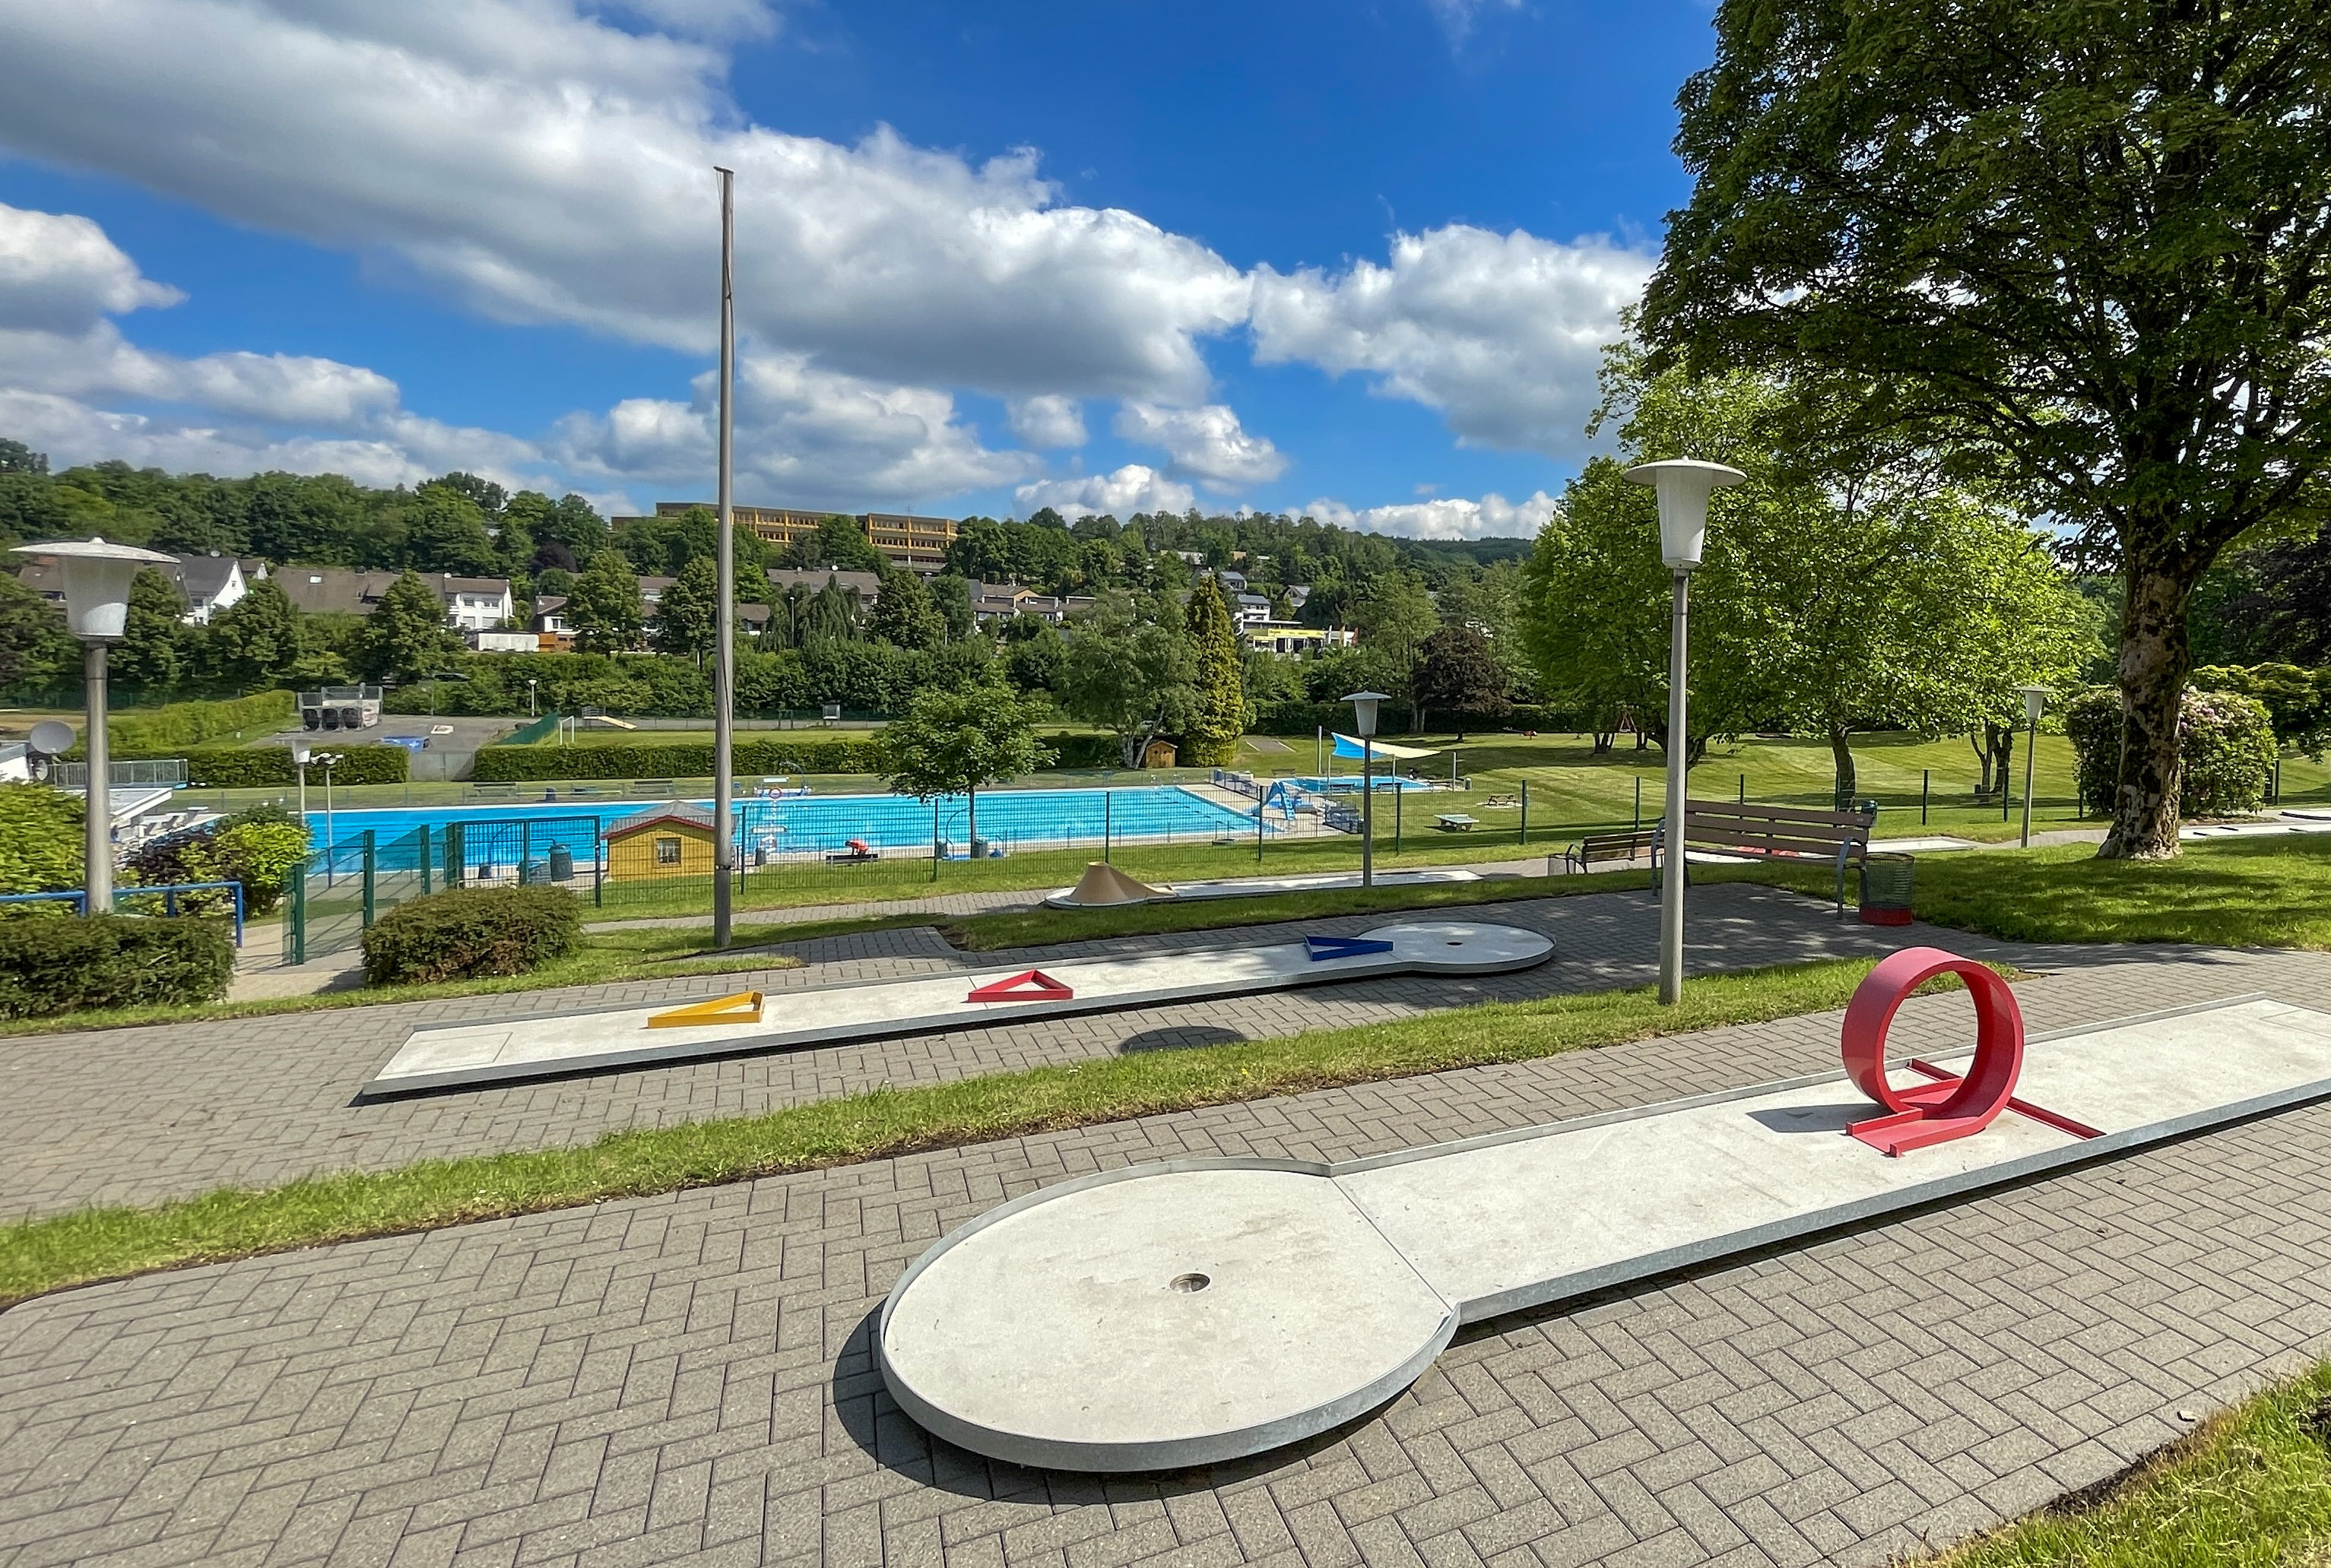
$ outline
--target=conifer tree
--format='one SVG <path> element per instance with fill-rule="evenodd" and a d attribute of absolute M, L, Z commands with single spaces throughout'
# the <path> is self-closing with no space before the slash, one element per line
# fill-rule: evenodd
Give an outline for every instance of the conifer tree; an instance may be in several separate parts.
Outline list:
<path fill-rule="evenodd" d="M 1196 656 L 1198 709 L 1185 734 L 1181 759 L 1185 765 L 1225 766 L 1234 759 L 1237 745 L 1246 725 L 1242 666 L 1228 610 L 1216 583 L 1209 578 L 1200 583 L 1187 603 L 1185 625 Z"/>

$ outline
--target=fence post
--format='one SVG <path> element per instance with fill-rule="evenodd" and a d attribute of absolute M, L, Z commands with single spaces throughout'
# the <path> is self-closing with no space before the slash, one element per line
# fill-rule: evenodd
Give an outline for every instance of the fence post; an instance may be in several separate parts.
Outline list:
<path fill-rule="evenodd" d="M 1634 781 L 1633 830 L 1640 832 L 1641 821 L 1641 779 L 1639 774 Z"/>
<path fill-rule="evenodd" d="M 445 841 L 446 853 L 444 883 L 448 890 L 456 888 L 464 880 L 465 828 L 462 822 L 457 820 L 446 824 Z"/>
<path fill-rule="evenodd" d="M 290 881 L 290 899 L 286 928 L 286 962 L 296 965 L 306 962 L 307 862 L 304 858 L 294 867 Z"/>
<path fill-rule="evenodd" d="M 1931 778 L 1931 769 L 1927 769 L 1922 771 L 1921 826 L 1927 825 L 1929 817 Z"/>
<path fill-rule="evenodd" d="M 940 805 L 935 797 L 932 804 L 931 858 L 932 862 L 931 881 L 936 884 L 939 879 L 941 853 L 939 838 L 940 829 Z"/>
<path fill-rule="evenodd" d="M 1104 803 L 1103 861 L 1108 863 L 1110 857 L 1110 843 L 1113 823 L 1113 791 L 1104 788 Z"/>
<path fill-rule="evenodd" d="M 366 828 L 362 834 L 362 906 L 361 927 L 367 929 L 375 921 L 376 908 L 376 830 Z"/>
<path fill-rule="evenodd" d="M 431 826 L 424 822 L 417 829 L 419 872 L 422 896 L 427 896 L 431 893 L 433 867 L 432 863 L 433 849 Z"/>
<path fill-rule="evenodd" d="M 1399 784 L 1398 776 L 1395 773 L 1393 776 L 1394 784 L 1394 813 L 1395 829 L 1394 853 L 1398 854 L 1403 847 L 1403 803 L 1405 792 Z"/>
<path fill-rule="evenodd" d="M 1264 853 L 1265 812 L 1262 798 L 1258 793 L 1256 811 L 1257 828 L 1256 840 L 1256 857 L 1258 865 L 1262 863 Z"/>
<path fill-rule="evenodd" d="M 1528 799 L 1528 784 L 1526 778 L 1521 784 L 1519 800 L 1520 811 L 1518 844 L 1526 846 L 1527 839 Z"/>
<path fill-rule="evenodd" d="M 1746 804 L 1746 776 L 1744 772 L 1739 776 L 1738 797 L 1738 803 L 1742 805 Z"/>

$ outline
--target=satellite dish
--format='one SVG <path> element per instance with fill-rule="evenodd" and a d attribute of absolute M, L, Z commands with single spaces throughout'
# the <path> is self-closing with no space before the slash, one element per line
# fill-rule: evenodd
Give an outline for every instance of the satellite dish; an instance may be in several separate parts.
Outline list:
<path fill-rule="evenodd" d="M 76 744 L 77 736 L 71 727 L 60 721 L 45 720 L 35 724 L 28 735 L 28 746 L 31 750 L 47 755 L 57 755 L 68 751 Z"/>

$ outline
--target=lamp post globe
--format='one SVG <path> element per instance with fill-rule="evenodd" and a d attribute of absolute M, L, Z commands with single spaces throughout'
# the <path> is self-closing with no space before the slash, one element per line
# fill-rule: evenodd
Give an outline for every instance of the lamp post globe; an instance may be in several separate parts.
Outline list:
<path fill-rule="evenodd" d="M 90 915 L 111 912 L 113 879 L 107 718 L 107 661 L 109 644 L 123 640 L 132 582 L 144 566 L 175 565 L 170 555 L 93 537 L 89 539 L 54 541 L 14 546 L 13 553 L 61 565 L 68 630 L 83 642 L 88 782 L 85 795 L 85 908 Z"/>
<path fill-rule="evenodd" d="M 2031 842 L 2033 781 L 2036 753 L 2037 726 L 2044 712 L 2049 689 L 2045 685 L 2031 684 L 2016 688 L 2024 703 L 2027 720 L 2026 761 L 2022 823 L 2021 847 L 2028 848 Z"/>
<path fill-rule="evenodd" d="M 1685 867 L 1682 828 L 1686 809 L 1688 736 L 1687 717 L 1689 579 L 1704 556 L 1708 502 L 1714 489 L 1742 482 L 1747 475 L 1725 465 L 1686 457 L 1644 463 L 1625 470 L 1625 479 L 1654 489 L 1658 506 L 1661 559 L 1672 573 L 1670 713 L 1666 742 L 1666 806 L 1661 831 L 1667 863 L 1661 874 L 1661 934 L 1659 995 L 1663 1005 L 1679 1002 L 1682 974 Z"/>
<path fill-rule="evenodd" d="M 1354 704 L 1356 734 L 1362 743 L 1362 793 L 1363 888 L 1373 888 L 1373 813 L 1372 741 L 1376 732 L 1380 706 L 1389 696 L 1369 689 L 1346 695 L 1342 700 Z"/>

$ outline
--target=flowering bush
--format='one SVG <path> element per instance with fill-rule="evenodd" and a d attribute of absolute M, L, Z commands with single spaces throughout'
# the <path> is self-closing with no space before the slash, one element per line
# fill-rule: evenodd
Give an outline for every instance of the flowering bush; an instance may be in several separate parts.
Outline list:
<path fill-rule="evenodd" d="M 2226 691 L 2188 690 L 2184 693 L 2179 728 L 2181 767 L 2179 811 L 2186 818 L 2239 815 L 2259 811 L 2270 785 L 2276 754 L 2274 732 L 2267 707 L 2254 698 Z M 2064 710 L 2065 727 L 2076 751 L 2079 792 L 2084 809 L 2103 815 L 2113 810 L 2117 778 L 2122 703 L 2117 689 L 2100 686 L 2079 695 Z"/>

